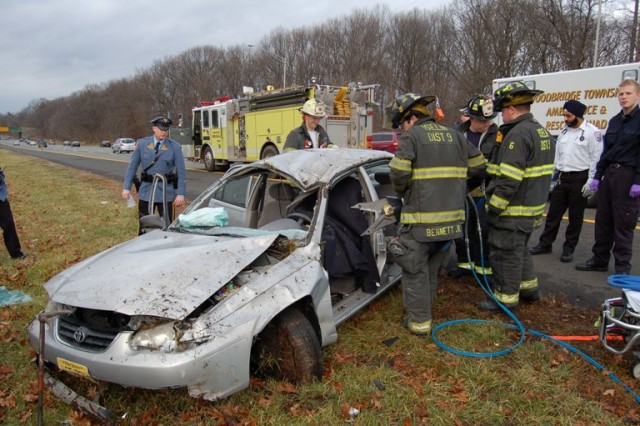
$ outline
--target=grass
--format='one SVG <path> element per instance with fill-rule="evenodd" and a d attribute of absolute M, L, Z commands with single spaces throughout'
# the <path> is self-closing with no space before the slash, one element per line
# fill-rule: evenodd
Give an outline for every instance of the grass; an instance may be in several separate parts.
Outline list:
<path fill-rule="evenodd" d="M 362 425 L 479 425 L 611 425 L 640 423 L 637 402 L 610 379 L 570 352 L 539 338 L 527 336 L 525 343 L 508 355 L 496 358 L 466 358 L 439 349 L 430 338 L 411 336 L 399 326 L 403 313 L 401 291 L 397 287 L 339 329 L 339 342 L 325 349 L 325 376 L 322 381 L 303 386 L 273 381 L 252 380 L 251 387 L 217 403 L 191 398 L 185 389 L 155 391 L 108 386 L 101 403 L 127 418 L 119 423 L 129 425 L 201 425 L 252 424 L 339 425 L 351 420 L 348 409 L 356 407 L 360 411 L 352 423 Z M 26 331 L 29 323 L 48 301 L 42 284 L 57 273 L 83 259 L 136 235 L 136 213 L 119 198 L 121 183 L 28 157 L 0 150 L 10 189 L 10 199 L 23 247 L 29 257 L 23 261 L 12 261 L 4 249 L 0 252 L 0 279 L 8 289 L 24 291 L 33 297 L 33 302 L 0 309 L 0 423 L 11 425 L 35 424 L 37 401 L 37 374 Z M 595 334 L 592 325 L 598 312 L 580 309 L 549 297 L 536 305 L 523 305 L 517 314 L 526 326 L 551 334 Z M 519 338 L 517 333 L 497 323 L 449 327 L 438 334 L 442 342 L 461 350 L 488 352 L 507 347 Z M 436 322 L 470 317 L 503 321 L 502 316 L 480 313 L 473 305 L 482 295 L 480 290 L 461 280 L 442 278 L 441 283 L 434 310 Z M 611 370 L 636 391 L 640 391 L 639 384 L 626 373 L 634 357 L 609 354 L 598 341 L 575 344 Z M 90 420 L 45 392 L 45 424 L 93 425 Z M 73 377 L 66 381 L 85 395 L 95 395 L 99 386 Z"/>

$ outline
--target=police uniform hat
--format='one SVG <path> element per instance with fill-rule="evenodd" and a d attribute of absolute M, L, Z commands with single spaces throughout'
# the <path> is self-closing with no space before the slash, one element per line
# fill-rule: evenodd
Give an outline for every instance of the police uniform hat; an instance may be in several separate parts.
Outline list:
<path fill-rule="evenodd" d="M 534 101 L 534 97 L 545 92 L 540 90 L 530 89 L 523 81 L 515 81 L 506 84 L 495 91 L 494 96 L 494 109 L 501 112 L 503 108 L 508 106 L 527 105 L 531 105 Z"/>
<path fill-rule="evenodd" d="M 162 116 L 158 116 L 151 120 L 152 124 L 160 129 L 165 131 L 170 129 L 172 122 L 171 120 L 167 118 Z"/>

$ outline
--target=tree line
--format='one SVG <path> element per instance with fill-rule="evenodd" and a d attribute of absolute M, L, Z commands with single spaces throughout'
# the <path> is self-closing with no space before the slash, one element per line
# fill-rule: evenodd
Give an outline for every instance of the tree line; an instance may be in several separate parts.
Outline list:
<path fill-rule="evenodd" d="M 437 95 L 450 125 L 458 116 L 458 111 L 469 98 L 479 93 L 488 93 L 494 78 L 576 69 L 638 61 L 638 0 L 454 0 L 448 5 L 435 10 L 419 9 L 395 13 L 387 6 L 358 9 L 347 15 L 311 27 L 279 28 L 264 36 L 257 46 L 236 45 L 225 48 L 208 45 L 192 47 L 179 54 L 154 61 L 148 68 L 136 71 L 132 77 L 89 85 L 79 91 L 57 99 L 35 99 L 21 112 L 0 114 L 0 124 L 32 129 L 35 137 L 55 139 L 76 139 L 91 143 L 123 137 L 141 137 L 150 133 L 149 121 L 154 115 L 163 114 L 190 116 L 191 109 L 202 101 L 210 101 L 222 96 L 241 97 L 244 85 L 264 90 L 268 85 L 280 87 L 286 75 L 286 85 L 305 85 L 313 76 L 319 84 L 344 85 L 353 82 L 381 85 L 375 99 L 381 110 L 397 93 L 409 91 Z M 375 129 L 382 127 L 382 114 L 376 114 L 374 124 Z"/>

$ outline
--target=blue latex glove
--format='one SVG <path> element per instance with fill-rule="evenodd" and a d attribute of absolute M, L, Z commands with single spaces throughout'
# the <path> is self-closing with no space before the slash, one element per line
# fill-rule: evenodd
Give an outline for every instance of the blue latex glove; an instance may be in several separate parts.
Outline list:
<path fill-rule="evenodd" d="M 631 187 L 630 191 L 629 193 L 630 197 L 635 198 L 639 196 L 640 196 L 640 184 L 633 184 Z"/>
<path fill-rule="evenodd" d="M 600 182 L 599 180 L 593 179 L 590 184 L 590 187 L 591 191 L 596 192 L 597 192 Z"/>

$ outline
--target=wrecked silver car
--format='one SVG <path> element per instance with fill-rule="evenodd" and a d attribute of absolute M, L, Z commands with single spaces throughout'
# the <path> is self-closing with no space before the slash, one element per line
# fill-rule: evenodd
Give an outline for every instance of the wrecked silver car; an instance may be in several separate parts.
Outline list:
<path fill-rule="evenodd" d="M 387 168 L 392 154 L 369 150 L 330 149 L 295 151 L 231 169 L 199 197 L 170 226 L 147 233 L 87 259 L 53 277 L 45 286 L 50 300 L 44 312 L 44 358 L 50 387 L 56 375 L 69 373 L 125 386 L 155 389 L 188 387 L 190 395 L 215 401 L 247 387 L 251 373 L 302 383 L 322 376 L 322 348 L 337 341 L 337 326 L 366 306 L 400 279 L 401 269 L 387 260 L 385 233 L 392 234 L 394 226 L 375 229 L 384 213 L 352 207 L 394 195 Z M 30 325 L 30 345 L 39 352 L 39 320 Z"/>

